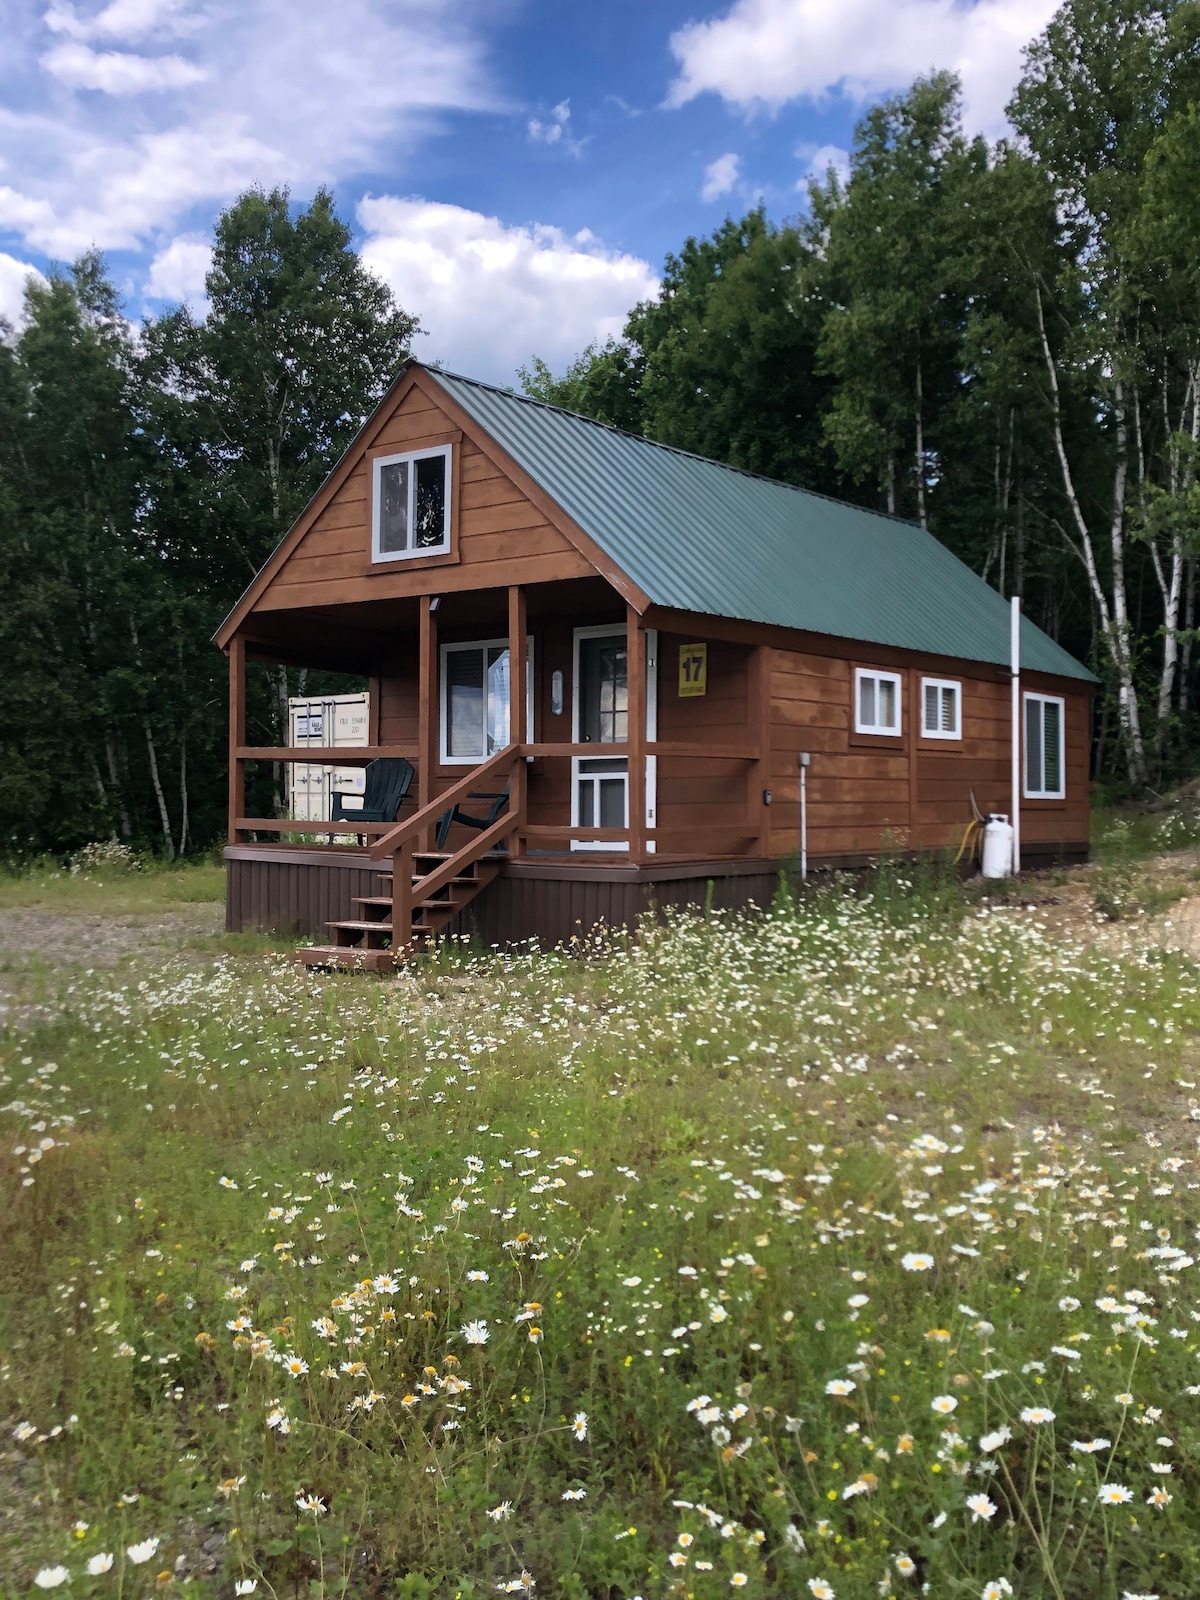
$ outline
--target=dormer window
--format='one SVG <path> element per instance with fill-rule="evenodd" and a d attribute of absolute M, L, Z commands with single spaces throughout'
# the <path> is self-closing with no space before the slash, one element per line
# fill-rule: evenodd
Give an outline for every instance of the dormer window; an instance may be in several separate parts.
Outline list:
<path fill-rule="evenodd" d="M 378 563 L 450 552 L 450 475 L 451 445 L 379 457 L 373 460 L 372 500 L 372 560 Z"/>

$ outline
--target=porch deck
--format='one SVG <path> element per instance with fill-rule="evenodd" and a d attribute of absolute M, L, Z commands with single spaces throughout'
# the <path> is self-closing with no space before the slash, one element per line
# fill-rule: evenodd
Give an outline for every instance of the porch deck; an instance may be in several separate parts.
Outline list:
<path fill-rule="evenodd" d="M 636 866 L 623 859 L 563 853 L 502 858 L 488 887 L 437 930 L 445 937 L 470 937 L 485 947 L 506 947 L 534 937 L 545 947 L 584 937 L 595 927 L 632 928 L 643 913 L 654 908 L 712 905 L 721 908 L 769 904 L 779 882 L 779 863 L 760 858 L 647 862 Z M 258 929 L 323 938 L 329 924 L 354 919 L 357 901 L 379 896 L 390 875 L 390 863 L 372 860 L 365 847 L 244 843 L 226 847 L 228 930 Z"/>

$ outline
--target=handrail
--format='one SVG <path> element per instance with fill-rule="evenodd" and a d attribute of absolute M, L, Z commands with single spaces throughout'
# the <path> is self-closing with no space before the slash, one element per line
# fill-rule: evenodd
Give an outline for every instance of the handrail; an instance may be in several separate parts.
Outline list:
<path fill-rule="evenodd" d="M 632 747 L 627 743 L 575 742 L 537 742 L 524 744 L 521 748 L 521 755 L 531 758 L 548 758 L 563 757 L 605 759 L 629 759 Z M 695 744 L 684 741 L 647 741 L 642 748 L 642 754 L 649 756 L 677 756 L 739 761 L 754 761 L 759 759 L 757 752 L 738 746 Z"/>
<path fill-rule="evenodd" d="M 505 812 L 489 827 L 470 840 L 457 852 L 432 872 L 416 879 L 415 889 L 423 899 L 429 898 L 459 875 L 463 867 L 470 865 L 519 827 L 521 819 L 517 815 Z"/>
<path fill-rule="evenodd" d="M 275 832 L 279 833 L 367 835 L 383 833 L 395 824 L 325 819 L 237 817 L 236 824 L 238 831 Z"/>
<path fill-rule="evenodd" d="M 235 753 L 238 760 L 248 760 L 325 765 L 343 764 L 348 765 L 367 764 L 379 758 L 402 758 L 412 760 L 418 753 L 415 745 L 382 744 L 377 746 L 350 746 L 342 747 L 321 745 L 268 747 L 238 746 Z"/>
<path fill-rule="evenodd" d="M 506 746 L 480 765 L 472 768 L 463 778 L 404 821 L 398 823 L 370 846 L 369 854 L 373 860 L 394 853 L 406 839 L 415 838 L 445 811 L 466 797 L 484 781 L 502 771 L 508 772 L 520 757 L 519 747 Z"/>

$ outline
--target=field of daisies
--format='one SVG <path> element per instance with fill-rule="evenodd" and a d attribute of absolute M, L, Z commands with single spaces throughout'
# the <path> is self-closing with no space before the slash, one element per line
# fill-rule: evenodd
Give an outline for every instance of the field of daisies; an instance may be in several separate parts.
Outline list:
<path fill-rule="evenodd" d="M 1200 1591 L 1200 1295 L 1194 1255 L 1200 1206 L 1200 968 L 1141 941 L 1052 934 L 1030 908 L 922 892 L 894 879 L 885 893 L 837 886 L 752 916 L 685 917 L 588 951 L 476 955 L 447 949 L 392 978 L 304 974 L 281 957 L 227 954 L 127 983 L 82 978 L 50 1021 L 2 1037 L 0 1095 L 0 1595 L 362 1597 L 462 1600 L 505 1592 L 584 1600 L 933 1596 L 940 1600 L 1184 1600 Z"/>

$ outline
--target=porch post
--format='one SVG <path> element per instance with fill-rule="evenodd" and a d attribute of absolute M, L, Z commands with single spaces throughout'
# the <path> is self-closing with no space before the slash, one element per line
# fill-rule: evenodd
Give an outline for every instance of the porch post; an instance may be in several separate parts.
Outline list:
<path fill-rule="evenodd" d="M 397 960 L 403 955 L 407 955 L 411 944 L 414 907 L 413 884 L 413 840 L 409 837 L 403 840 L 399 849 L 392 854 L 392 949 Z"/>
<path fill-rule="evenodd" d="M 245 813 L 245 769 L 236 751 L 246 744 L 245 647 L 245 639 L 236 634 L 230 642 L 229 653 L 229 773 L 228 796 L 228 843 L 237 844 L 239 835 L 238 820 Z"/>
<path fill-rule="evenodd" d="M 645 637 L 640 616 L 631 604 L 627 609 L 628 774 L 629 816 L 630 825 L 629 858 L 632 864 L 642 864 L 646 859 L 646 660 Z"/>
<path fill-rule="evenodd" d="M 520 585 L 508 587 L 509 672 L 510 676 L 509 738 L 512 745 L 524 745 L 530 741 L 527 723 L 527 613 L 525 591 Z M 512 775 L 510 791 L 510 810 L 524 822 L 525 818 L 527 787 L 527 765 L 523 757 L 516 765 Z M 523 852 L 523 839 L 519 830 L 509 844 L 510 855 L 517 856 Z"/>
<path fill-rule="evenodd" d="M 753 650 L 749 664 L 747 726 L 754 731 L 757 759 L 749 768 L 748 819 L 751 833 L 757 835 L 759 856 L 769 859 L 771 854 L 771 808 L 763 798 L 770 787 L 771 721 L 771 684 L 769 646 L 759 644 Z"/>
<path fill-rule="evenodd" d="M 420 597 L 418 660 L 418 808 L 425 808 L 432 799 L 439 740 L 438 732 L 439 702 L 437 622 L 429 594 Z M 426 837 L 417 841 L 418 847 L 425 848 L 430 841 Z"/>

